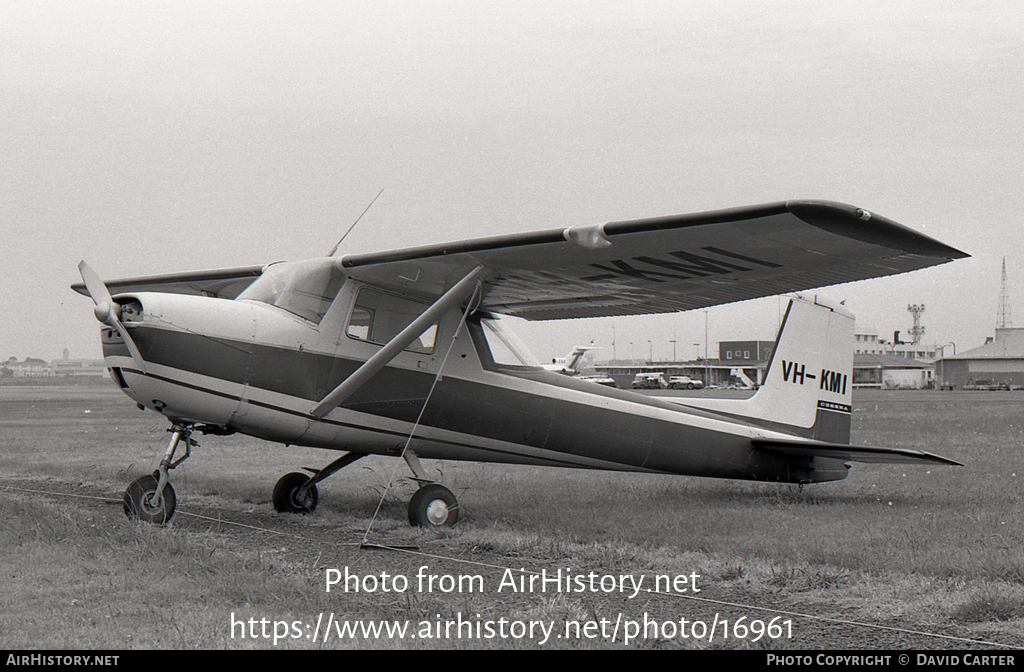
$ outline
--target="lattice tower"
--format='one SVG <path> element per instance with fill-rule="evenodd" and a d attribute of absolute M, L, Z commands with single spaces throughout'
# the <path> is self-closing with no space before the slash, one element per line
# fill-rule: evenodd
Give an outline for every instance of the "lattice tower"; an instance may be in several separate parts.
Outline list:
<path fill-rule="evenodd" d="M 997 320 L 997 328 L 1003 328 L 1012 327 L 1012 320 L 1008 292 L 1005 256 L 1002 261 L 1002 267 L 1001 282 Z"/>
<path fill-rule="evenodd" d="M 916 304 L 912 305 L 908 305 L 908 311 L 913 315 L 913 326 L 909 331 L 911 338 L 911 343 L 915 345 L 919 343 L 925 332 L 925 327 L 921 325 L 921 315 L 925 310 L 925 304 Z"/>

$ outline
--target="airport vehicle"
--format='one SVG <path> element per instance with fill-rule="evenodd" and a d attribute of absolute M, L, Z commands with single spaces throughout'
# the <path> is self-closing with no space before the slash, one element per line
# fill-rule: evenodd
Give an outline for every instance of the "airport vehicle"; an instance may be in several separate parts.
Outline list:
<path fill-rule="evenodd" d="M 124 492 L 125 513 L 159 524 L 170 520 L 176 504 L 168 473 L 190 456 L 195 433 L 242 433 L 275 442 L 345 451 L 322 469 L 285 474 L 274 487 L 272 500 L 277 511 L 310 512 L 318 505 L 317 483 L 368 454 L 401 456 L 421 486 L 409 501 L 409 520 L 417 526 L 454 525 L 460 513 L 454 493 L 430 478 L 420 458 L 502 462 L 812 484 L 845 478 L 851 462 L 958 463 L 923 451 L 850 445 L 853 335 L 853 317 L 843 306 L 813 295 L 791 298 L 762 387 L 748 399 L 662 399 L 592 384 L 535 366 L 504 323 L 505 316 L 542 320 L 673 312 L 921 269 L 968 255 L 863 209 L 831 202 L 790 201 L 703 213 L 580 226 L 382 252 L 103 282 L 84 261 L 79 266 L 83 281 L 72 288 L 92 298 L 110 378 L 141 408 L 159 412 L 171 422 L 171 438 L 155 474 L 138 479 Z"/>
<path fill-rule="evenodd" d="M 651 372 L 649 373 L 639 373 L 635 375 L 631 385 L 632 389 L 664 389 L 668 387 L 664 373 L 658 372 Z"/>
<path fill-rule="evenodd" d="M 689 390 L 698 389 L 702 389 L 704 385 L 703 381 L 697 379 L 693 379 L 688 376 L 671 376 L 668 381 L 668 387 L 671 389 L 685 389 Z"/>

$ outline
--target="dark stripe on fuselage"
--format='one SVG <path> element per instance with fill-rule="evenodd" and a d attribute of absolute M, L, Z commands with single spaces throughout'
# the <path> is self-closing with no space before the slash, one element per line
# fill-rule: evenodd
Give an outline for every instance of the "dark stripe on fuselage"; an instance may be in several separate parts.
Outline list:
<path fill-rule="evenodd" d="M 343 422 L 325 418 L 318 418 L 308 413 L 252 399 L 242 399 L 241 397 L 153 373 L 144 373 L 138 369 L 122 368 L 125 372 L 154 379 L 166 383 L 192 390 L 294 416 L 335 426 L 369 432 L 399 438 L 404 440 L 408 438 L 408 433 L 383 429 L 377 426 Z M 522 459 L 523 454 L 491 447 L 484 448 L 476 444 L 448 441 L 444 443 L 458 447 L 488 452 Z M 544 458 L 531 458 L 534 462 L 550 466 L 558 466 L 580 468 L 578 463 L 546 457 Z M 510 459 L 514 462 L 518 459 Z"/>
<path fill-rule="evenodd" d="M 441 378 L 421 419 L 423 425 L 462 434 L 476 436 L 643 469 L 693 475 L 772 480 L 807 480 L 809 460 L 777 457 L 752 449 L 748 438 L 645 415 L 613 410 L 452 377 Z M 252 345 L 152 327 L 135 328 L 131 331 L 146 361 L 314 402 L 349 376 L 362 362 L 337 357 L 264 345 Z M 408 423 L 415 422 L 435 376 L 429 373 L 386 367 L 352 395 L 342 407 Z M 672 407 L 673 412 L 683 415 L 713 417 L 712 413 Z M 246 348 L 251 348 L 251 358 L 238 356 Z M 599 397 L 603 387 L 586 392 Z M 657 407 L 671 407 L 667 402 L 658 402 Z M 645 403 L 645 398 L 637 397 L 633 403 Z M 308 415 L 275 408 L 311 419 Z"/>

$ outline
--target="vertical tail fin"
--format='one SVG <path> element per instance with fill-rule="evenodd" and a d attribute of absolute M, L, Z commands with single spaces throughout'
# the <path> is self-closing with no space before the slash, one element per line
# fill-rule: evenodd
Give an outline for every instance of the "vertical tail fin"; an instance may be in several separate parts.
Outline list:
<path fill-rule="evenodd" d="M 575 346 L 566 358 L 566 368 L 572 371 L 578 371 L 578 365 L 585 354 L 593 348 L 585 346 Z"/>
<path fill-rule="evenodd" d="M 849 443 L 850 437 L 854 345 L 853 340 L 854 316 L 843 307 L 820 297 L 810 299 L 798 297 L 791 300 L 779 332 L 762 386 L 744 409 L 744 415 L 784 426 L 788 430 L 813 439 L 835 443 Z"/>

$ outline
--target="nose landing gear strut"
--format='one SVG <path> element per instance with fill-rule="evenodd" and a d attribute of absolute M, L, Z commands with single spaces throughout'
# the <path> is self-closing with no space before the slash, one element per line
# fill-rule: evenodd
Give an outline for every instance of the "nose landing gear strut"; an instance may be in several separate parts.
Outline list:
<path fill-rule="evenodd" d="M 162 526 L 171 520 L 176 507 L 176 498 L 174 490 L 168 479 L 168 472 L 173 469 L 190 456 L 190 448 L 199 444 L 190 436 L 195 426 L 175 423 L 170 431 L 172 435 L 164 456 L 157 469 L 153 474 L 140 477 L 130 484 L 123 496 L 124 511 L 129 518 L 137 519 Z M 178 460 L 173 459 L 178 445 L 184 439 L 185 452 Z"/>

